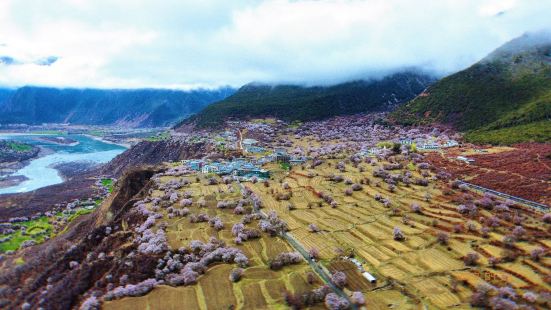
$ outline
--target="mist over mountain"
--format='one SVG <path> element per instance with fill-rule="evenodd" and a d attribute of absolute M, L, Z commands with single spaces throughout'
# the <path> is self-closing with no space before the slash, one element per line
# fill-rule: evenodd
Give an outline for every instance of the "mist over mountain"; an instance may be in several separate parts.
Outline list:
<path fill-rule="evenodd" d="M 13 123 L 35 124 L 50 123 L 64 123 L 90 125 L 122 125 L 132 127 L 154 127 L 171 125 L 184 118 L 197 112 L 210 103 L 221 100 L 232 94 L 235 90 L 227 87 L 213 90 L 201 89 L 188 91 L 155 89 L 141 89 L 129 90 L 113 89 L 109 90 L 99 89 L 63 89 L 39 87 L 23 87 L 16 90 L 0 90 L 0 123 L 4 124 Z"/>
<path fill-rule="evenodd" d="M 392 117 L 400 124 L 412 124 L 440 122 L 454 125 L 457 129 L 470 132 L 466 136 L 475 142 L 508 143 L 527 141 L 536 141 L 543 142 L 551 140 L 551 32 L 537 32 L 523 35 L 503 45 L 487 56 L 467 69 L 446 77 L 433 85 L 423 94 L 397 110 Z"/>
<path fill-rule="evenodd" d="M 276 117 L 288 121 L 303 121 L 316 120 L 338 115 L 345 115 L 366 112 L 387 111 L 402 103 L 411 99 L 421 92 L 436 79 L 432 76 L 422 73 L 410 71 L 393 74 L 378 80 L 367 80 L 353 81 L 329 86 L 271 85 L 256 83 L 251 83 L 242 87 L 233 95 L 221 101 L 208 106 L 198 114 L 189 118 L 185 123 L 193 123 L 200 127 L 210 127 L 219 125 L 226 119 L 242 119 L 258 117 Z"/>

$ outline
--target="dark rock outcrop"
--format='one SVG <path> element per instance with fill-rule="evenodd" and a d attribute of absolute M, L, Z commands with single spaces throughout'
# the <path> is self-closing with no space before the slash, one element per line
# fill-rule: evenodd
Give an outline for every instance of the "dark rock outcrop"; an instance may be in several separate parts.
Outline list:
<path fill-rule="evenodd" d="M 103 174 L 117 177 L 130 168 L 145 165 L 152 165 L 179 160 L 202 157 L 208 152 L 208 146 L 204 143 L 196 143 L 192 144 L 176 139 L 169 139 L 161 141 L 142 141 L 116 157 L 102 168 Z"/>

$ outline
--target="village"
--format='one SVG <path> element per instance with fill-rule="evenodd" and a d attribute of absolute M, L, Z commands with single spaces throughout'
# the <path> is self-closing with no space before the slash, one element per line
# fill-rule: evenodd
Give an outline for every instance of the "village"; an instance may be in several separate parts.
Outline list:
<path fill-rule="evenodd" d="M 181 161 L 185 166 L 192 170 L 205 174 L 215 174 L 221 176 L 228 176 L 240 181 L 261 180 L 269 179 L 270 171 L 263 168 L 266 163 L 277 163 L 284 167 L 299 166 L 316 156 L 319 153 L 312 149 L 306 151 L 299 146 L 291 147 L 290 140 L 285 142 L 273 140 L 273 132 L 284 131 L 288 130 L 287 124 L 280 121 L 276 122 L 260 120 L 245 122 L 228 122 L 226 130 L 213 134 L 208 134 L 208 138 L 194 136 L 190 139 L 195 142 L 202 141 L 214 144 L 217 150 L 224 152 L 230 151 L 240 153 L 242 157 L 234 157 L 230 160 L 224 159 L 211 160 L 207 159 L 192 159 Z M 366 139 L 364 143 L 358 144 L 355 155 L 362 158 L 379 156 L 391 152 L 393 148 L 400 148 L 415 151 L 435 151 L 460 146 L 459 142 L 445 135 L 441 135 L 437 132 L 421 133 L 417 129 L 410 132 L 396 132 L 389 140 Z M 474 161 L 464 156 L 457 156 L 456 159 L 467 163 Z M 260 141 L 251 137 L 245 137 L 244 132 L 251 132 L 262 140 Z M 301 128 L 297 128 L 289 133 L 299 137 Z M 314 124 L 308 124 L 303 127 L 310 127 Z"/>
<path fill-rule="evenodd" d="M 188 133 L 173 132 L 168 139 L 178 139 L 201 151 L 202 157 L 165 162 L 153 167 L 147 187 L 115 223 L 99 229 L 103 244 L 124 245 L 119 248 L 90 252 L 84 257 L 66 262 L 73 273 L 89 264 L 101 264 L 110 270 L 94 284 L 95 289 L 81 297 L 83 304 L 101 304 L 103 309 L 168 308 L 180 303 L 184 295 L 188 309 L 245 308 L 257 309 L 304 308 L 319 309 L 323 304 L 330 309 L 440 309 L 454 307 L 464 308 L 514 302 L 518 306 L 544 309 L 550 305 L 551 279 L 548 274 L 551 215 L 547 206 L 489 191 L 456 177 L 458 171 L 476 170 L 482 156 L 509 152 L 513 148 L 470 145 L 454 132 L 445 128 L 427 127 L 408 128 L 380 126 L 377 115 L 356 115 L 300 124 L 267 119 L 228 122 L 220 130 Z M 114 186 L 116 191 L 133 185 L 134 180 L 124 178 Z M 28 247 L 24 244 L 21 249 L 6 253 L 7 260 Z M 97 212 L 108 212 L 109 204 L 101 204 Z M 100 179 L 97 186 L 111 183 Z M 44 235 L 35 242 L 47 242 Z"/>

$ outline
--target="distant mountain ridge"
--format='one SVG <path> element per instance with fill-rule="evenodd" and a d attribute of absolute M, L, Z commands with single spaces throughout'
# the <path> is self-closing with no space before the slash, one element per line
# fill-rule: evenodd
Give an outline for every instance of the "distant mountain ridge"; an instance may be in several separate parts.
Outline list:
<path fill-rule="evenodd" d="M 524 35 L 509 42 L 500 47 L 479 62 L 464 70 L 444 78 L 428 88 L 425 93 L 396 110 L 391 117 L 395 122 L 406 125 L 438 122 L 450 124 L 463 131 L 467 131 L 466 137 L 473 142 L 508 144 L 527 141 L 546 142 L 551 141 L 551 32 L 542 32 Z"/>
<path fill-rule="evenodd" d="M 386 111 L 403 102 L 410 100 L 425 89 L 425 88 L 436 79 L 428 75 L 409 71 L 390 75 L 378 80 L 368 80 L 354 81 L 331 86 L 320 86 L 306 87 L 294 85 L 270 85 L 251 83 L 240 88 L 236 93 L 221 101 L 208 106 L 200 112 L 186 120 L 181 124 L 188 124 L 192 123 L 199 127 L 211 127 L 220 125 L 225 120 L 231 118 L 239 119 L 261 117 L 276 117 L 288 121 L 303 121 L 316 120 L 338 115 L 343 115 L 374 111 Z"/>
<path fill-rule="evenodd" d="M 6 102 L 15 91 L 14 89 L 10 89 L 0 88 L 0 107 Z"/>
<path fill-rule="evenodd" d="M 228 87 L 211 90 L 202 89 L 186 91 L 159 89 L 134 89 L 130 90 L 118 89 L 78 89 L 68 88 L 64 89 L 26 86 L 15 90 L 0 90 L 0 124 L 17 123 L 31 124 L 54 123 L 65 123 L 89 125 L 117 125 L 133 127 L 155 127 L 172 125 L 180 120 L 197 112 L 210 103 L 221 100 L 234 93 L 234 89 Z"/>

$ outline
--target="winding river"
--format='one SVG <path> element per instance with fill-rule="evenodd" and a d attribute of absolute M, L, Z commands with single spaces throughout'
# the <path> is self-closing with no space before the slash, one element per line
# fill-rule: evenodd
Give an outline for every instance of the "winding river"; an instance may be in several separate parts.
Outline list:
<path fill-rule="evenodd" d="M 28 135 L 18 134 L 0 134 L 0 139 L 8 139 L 27 143 L 39 146 L 53 151 L 53 153 L 47 155 L 33 160 L 26 166 L 14 173 L 13 176 L 23 176 L 28 179 L 17 185 L 3 188 L 0 188 L 0 194 L 28 192 L 46 186 L 62 183 L 63 179 L 58 172 L 53 166 L 60 163 L 77 162 L 85 161 L 99 163 L 106 163 L 119 154 L 123 152 L 126 148 L 122 146 L 105 142 L 82 135 L 74 135 L 64 136 L 76 141 L 79 143 L 67 144 L 59 144 L 42 139 L 44 136 L 32 134 Z M 55 135 L 47 135 L 50 137 L 55 137 Z"/>

